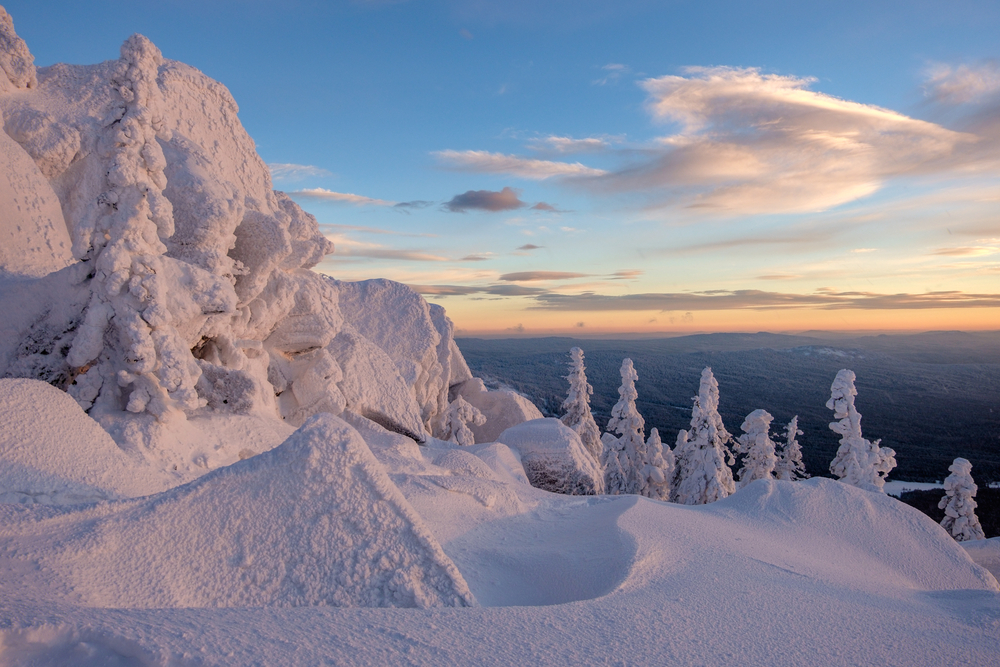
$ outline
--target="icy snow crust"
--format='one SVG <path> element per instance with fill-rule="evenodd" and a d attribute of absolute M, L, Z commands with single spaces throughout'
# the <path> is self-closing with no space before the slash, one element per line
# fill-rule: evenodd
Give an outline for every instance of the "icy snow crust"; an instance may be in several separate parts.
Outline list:
<path fill-rule="evenodd" d="M 141 35 L 127 40 L 118 59 L 92 66 L 36 67 L 6 12 L 0 9 L 0 154 L 9 175 L 0 177 L 0 377 L 0 545 L 0 665 L 627 664 L 991 664 L 1000 652 L 1000 597 L 996 580 L 968 556 L 994 568 L 994 541 L 957 543 L 936 523 L 894 499 L 827 479 L 792 482 L 759 480 L 710 505 L 669 504 L 636 496 L 556 495 L 528 484 L 539 460 L 569 480 L 594 463 L 575 432 L 555 420 L 544 420 L 530 401 L 511 392 L 487 392 L 462 359 L 444 311 L 390 280 L 343 283 L 308 271 L 331 248 L 313 219 L 273 186 L 225 88 L 187 65 L 167 60 Z M 444 417 L 459 396 L 487 417 L 467 447 L 443 441 Z"/>

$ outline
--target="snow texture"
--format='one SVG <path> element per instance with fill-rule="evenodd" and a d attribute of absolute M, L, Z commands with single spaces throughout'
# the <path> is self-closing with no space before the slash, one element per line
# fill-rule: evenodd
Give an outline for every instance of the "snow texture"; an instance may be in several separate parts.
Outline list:
<path fill-rule="evenodd" d="M 974 562 L 990 571 L 996 578 L 1000 579 L 1000 537 L 993 538 L 963 541 L 961 545 L 973 560 Z"/>
<path fill-rule="evenodd" d="M 563 423 L 574 430 L 579 436 L 584 445 L 596 461 L 600 460 L 603 448 L 600 438 L 600 432 L 592 415 L 590 407 L 590 397 L 593 393 L 593 388 L 587 381 L 585 371 L 583 350 L 578 347 L 573 347 L 570 351 L 569 373 L 566 377 L 569 383 L 568 394 L 561 407 L 564 412 L 562 419 Z"/>
<path fill-rule="evenodd" d="M 938 507 L 946 512 L 941 522 L 942 527 L 959 542 L 985 539 L 985 535 L 975 511 L 977 504 L 974 499 L 978 490 L 971 473 L 972 465 L 967 459 L 957 457 L 949 468 L 950 475 L 944 480 L 945 495 L 941 500 Z"/>
<path fill-rule="evenodd" d="M 139 496 L 171 485 L 172 479 L 158 477 L 141 459 L 124 453 L 105 431 L 65 393 L 43 382 L 26 379 L 1 379 L 0 384 L 0 494 L 0 502 L 28 504 L 70 504 Z"/>
<path fill-rule="evenodd" d="M 504 431 L 524 422 L 543 418 L 542 414 L 530 400 L 512 391 L 503 389 L 491 391 L 487 390 L 482 380 L 478 378 L 471 378 L 453 387 L 450 394 L 454 398 L 461 397 L 478 410 L 486 417 L 486 422 L 482 424 L 469 423 L 469 427 L 475 436 L 475 442 L 482 443 L 497 441 Z"/>
<path fill-rule="evenodd" d="M 676 459 L 676 471 L 672 489 L 674 502 L 689 505 L 696 505 L 715 502 L 733 494 L 735 487 L 731 468 L 733 457 L 727 445 L 732 439 L 725 427 L 718 412 L 719 400 L 719 386 L 710 368 L 705 368 L 701 376 L 698 396 L 694 397 L 690 429 L 679 431 L 674 452 Z"/>
<path fill-rule="evenodd" d="M 773 417 L 766 410 L 758 409 L 748 415 L 741 426 L 744 434 L 740 436 L 734 449 L 739 453 L 745 454 L 742 467 L 739 472 L 739 481 L 736 488 L 741 488 L 758 479 L 774 479 L 774 470 L 778 459 L 775 455 L 775 445 L 770 436 L 770 427 Z"/>
<path fill-rule="evenodd" d="M 809 477 L 805 470 L 800 443 L 798 441 L 797 436 L 802 435 L 802 431 L 798 429 L 798 418 L 796 414 L 786 427 L 784 440 L 778 453 L 774 471 L 774 475 L 777 480 L 792 481 Z"/>
<path fill-rule="evenodd" d="M 552 492 L 573 495 L 591 495 L 605 493 L 602 471 L 582 443 L 577 433 L 555 418 L 542 418 L 529 421 L 505 430 L 497 440 L 519 452 L 526 475 L 532 486 Z"/>
<path fill-rule="evenodd" d="M 838 372 L 831 387 L 831 397 L 825 407 L 834 411 L 834 417 L 840 421 L 830 423 L 829 428 L 841 436 L 840 446 L 834 459 L 830 465 L 830 472 L 845 483 L 870 491 L 883 492 L 886 475 L 895 467 L 895 452 L 891 448 L 879 447 L 879 440 L 872 442 L 862 437 L 861 416 L 855 406 L 856 389 L 854 372 L 846 369 Z"/>
<path fill-rule="evenodd" d="M 44 586 L 29 590 L 8 575 L 2 583 L 10 595 L 64 597 L 82 606 L 120 608 L 306 606 L 429 607 L 474 605 L 474 599 L 460 573 L 391 481 L 356 430 L 332 415 L 316 415 L 278 448 L 205 475 L 192 483 L 146 498 L 58 512 L 43 512 L 11 505 L 1 506 L 0 538 L 8 554 L 11 544 L 32 544 L 13 558 L 21 566 L 41 569 Z"/>

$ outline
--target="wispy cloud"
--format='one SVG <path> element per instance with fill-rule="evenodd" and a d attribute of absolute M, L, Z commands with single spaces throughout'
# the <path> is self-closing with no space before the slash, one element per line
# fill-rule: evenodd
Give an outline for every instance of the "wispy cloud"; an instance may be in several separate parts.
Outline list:
<path fill-rule="evenodd" d="M 416 233 L 402 232 L 365 226 L 348 225 L 329 223 L 319 223 L 321 230 L 338 233 L 345 232 L 353 232 L 382 235 L 389 235 L 409 237 L 433 237 L 437 236 L 436 234 L 424 233 Z"/>
<path fill-rule="evenodd" d="M 470 210 L 479 210 L 491 212 L 496 212 L 514 210 L 526 207 L 526 203 L 520 200 L 519 191 L 509 187 L 504 187 L 501 191 L 477 190 L 471 190 L 455 196 L 449 201 L 443 204 L 444 208 L 452 212 L 466 212 Z"/>
<path fill-rule="evenodd" d="M 529 144 L 529 148 L 539 151 L 546 151 L 561 154 L 590 153 L 602 152 L 612 146 L 611 140 L 603 137 L 591 137 L 579 139 L 568 137 L 551 135 L 546 137 L 537 139 Z"/>
<path fill-rule="evenodd" d="M 267 166 L 274 180 L 297 180 L 308 177 L 332 176 L 332 173 L 327 170 L 311 165 L 303 165 L 287 163 L 269 163 Z"/>
<path fill-rule="evenodd" d="M 519 272 L 503 274 L 498 279 L 502 281 L 521 282 L 563 280 L 580 278 L 589 276 L 592 274 L 566 272 L 544 271 L 528 271 L 524 272 Z"/>
<path fill-rule="evenodd" d="M 611 63 L 601 67 L 602 76 L 591 83 L 594 85 L 605 85 L 619 81 L 621 77 L 629 72 L 630 68 L 624 64 L 616 63 Z"/>
<path fill-rule="evenodd" d="M 548 292 L 535 296 L 535 309 L 570 311 L 659 311 L 752 310 L 799 309 L 808 308 L 824 310 L 858 309 L 867 310 L 903 310 L 945 308 L 1000 308 L 1000 294 L 975 294 L 956 291 L 942 291 L 917 294 L 882 294 L 870 292 L 838 292 L 830 290 L 818 290 L 811 294 L 795 294 L 750 290 L 716 291 L 681 293 L 652 293 L 616 296 L 588 293 L 572 295 Z"/>
<path fill-rule="evenodd" d="M 978 63 L 954 66 L 943 64 L 934 64 L 928 69 L 925 93 L 928 98 L 939 103 L 954 105 L 976 102 L 1000 92 L 1000 62 L 990 60 Z"/>
<path fill-rule="evenodd" d="M 534 210 L 557 213 L 563 213 L 567 212 L 543 201 L 544 202 L 539 202 L 530 207 L 532 211 Z"/>
<path fill-rule="evenodd" d="M 606 171 L 588 167 L 578 162 L 571 163 L 533 159 L 504 154 L 470 150 L 466 151 L 444 150 L 432 154 L 453 169 L 480 173 L 505 174 L 531 180 L 543 180 L 555 177 L 562 178 L 596 176 L 604 175 Z"/>
<path fill-rule="evenodd" d="M 334 192 L 323 188 L 316 188 L 312 189 L 305 189 L 289 193 L 290 196 L 297 199 L 308 199 L 346 203 L 361 206 L 380 206 L 393 207 L 397 206 L 398 202 L 383 200 L 355 194 Z"/>
<path fill-rule="evenodd" d="M 541 246 L 529 243 L 518 247 L 517 250 L 528 251 L 542 248 L 545 246 Z"/>
<path fill-rule="evenodd" d="M 509 297 L 524 296 L 534 296 L 544 293 L 544 289 L 513 285 L 460 286 L 456 285 L 422 285 L 410 284 L 409 286 L 419 293 L 425 295 L 452 296 L 464 296 L 476 294 L 484 294 Z"/>

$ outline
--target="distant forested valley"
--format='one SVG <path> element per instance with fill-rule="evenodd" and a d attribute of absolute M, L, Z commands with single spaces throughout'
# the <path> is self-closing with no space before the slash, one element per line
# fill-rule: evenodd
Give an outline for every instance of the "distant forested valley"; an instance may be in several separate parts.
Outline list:
<path fill-rule="evenodd" d="M 828 429 L 833 413 L 825 407 L 836 372 L 844 367 L 857 372 L 858 406 L 865 437 L 895 449 L 898 465 L 889 479 L 932 482 L 943 480 L 953 459 L 960 456 L 972 461 L 974 477 L 981 487 L 1000 480 L 1000 332 L 934 332 L 921 334 L 848 337 L 818 332 L 803 335 L 751 334 L 707 334 L 671 338 L 622 340 L 558 338 L 457 339 L 473 373 L 485 379 L 488 386 L 507 386 L 529 397 L 546 416 L 561 416 L 560 406 L 566 395 L 568 351 L 576 345 L 585 350 L 588 381 L 595 387 L 591 402 L 597 424 L 603 429 L 619 394 L 621 359 L 630 357 L 639 375 L 637 405 L 648 429 L 658 427 L 665 444 L 672 445 L 679 429 L 687 428 L 702 368 L 711 366 L 720 386 L 720 412 L 728 430 L 738 436 L 744 416 L 761 407 L 775 416 L 774 429 L 780 432 L 791 418 L 798 414 L 804 462 L 810 475 L 829 476 L 828 466 L 838 448 L 838 437 Z"/>

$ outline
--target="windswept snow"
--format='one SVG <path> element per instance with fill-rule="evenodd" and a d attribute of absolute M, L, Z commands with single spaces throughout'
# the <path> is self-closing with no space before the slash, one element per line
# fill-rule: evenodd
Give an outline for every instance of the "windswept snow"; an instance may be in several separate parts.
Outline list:
<path fill-rule="evenodd" d="M 358 432 L 332 415 L 316 415 L 278 448 L 205 475 L 192 483 L 147 498 L 55 512 L 0 504 L 0 540 L 5 546 L 3 590 L 23 600 L 68 600 L 85 607 L 151 608 L 164 607 L 259 607 L 328 606 L 405 607 L 468 606 L 475 603 L 465 581 L 421 520 L 386 475 Z M 10 575 L 27 567 L 40 573 L 32 580 Z"/>

